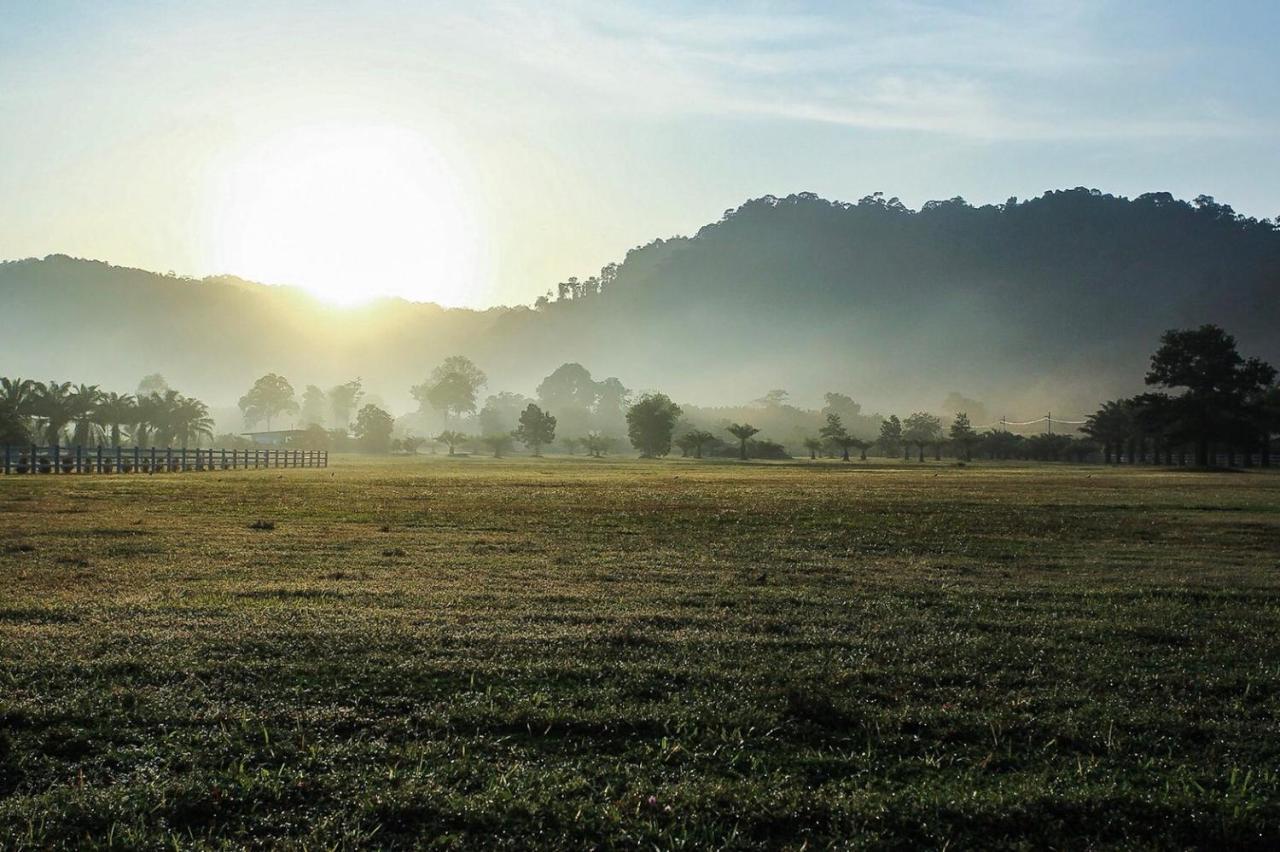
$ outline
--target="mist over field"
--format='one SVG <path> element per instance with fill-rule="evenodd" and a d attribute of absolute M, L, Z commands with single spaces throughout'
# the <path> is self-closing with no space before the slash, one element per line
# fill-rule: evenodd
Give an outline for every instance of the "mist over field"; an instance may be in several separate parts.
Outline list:
<path fill-rule="evenodd" d="M 170 383 L 225 411 L 263 371 L 284 374 L 299 388 L 310 382 L 325 387 L 356 376 L 398 415 L 418 410 L 408 391 L 449 354 L 466 354 L 489 375 L 488 392 L 529 393 L 562 363 L 580 362 L 598 377 L 617 376 L 629 390 L 661 390 L 679 401 L 708 406 L 743 405 L 778 387 L 789 391 L 793 402 L 817 409 L 825 392 L 846 393 L 870 411 L 940 410 L 951 393 L 979 402 L 993 419 L 1057 411 L 1066 419 L 1092 411 L 1102 399 L 1139 390 L 1146 356 L 1166 329 L 1211 321 L 1231 330 L 1249 354 L 1280 361 L 1280 230 L 1203 196 L 1189 203 L 1158 192 L 1130 199 L 1077 188 L 995 206 L 972 207 L 959 198 L 911 209 L 876 193 L 850 205 L 803 194 L 750 201 L 690 236 L 655 239 L 600 271 L 556 284 L 534 305 L 469 310 L 383 298 L 348 308 L 323 303 L 301 291 L 224 277 L 190 280 L 60 256 L 0 264 L 0 344 L 7 373 L 37 377 L 64 376 L 129 391 L 141 376 L 161 369 Z"/>

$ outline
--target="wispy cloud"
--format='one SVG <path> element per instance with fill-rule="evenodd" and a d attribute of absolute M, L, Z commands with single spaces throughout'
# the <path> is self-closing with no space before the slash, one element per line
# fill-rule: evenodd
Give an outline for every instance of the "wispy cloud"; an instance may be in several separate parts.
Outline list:
<path fill-rule="evenodd" d="M 468 51 L 470 67 L 483 65 L 499 87 L 510 86 L 537 102 L 539 90 L 552 93 L 541 106 L 554 109 L 553 101 L 657 117 L 692 114 L 769 117 L 870 129 L 916 131 L 982 140 L 1090 139 L 1237 135 L 1258 129 L 1220 104 L 1150 103 L 1123 96 L 1126 78 L 1161 60 L 1136 50 L 1110 51 L 1096 36 L 1104 11 L 1091 4 L 1023 3 L 976 7 L 919 3 L 875 3 L 836 13 L 767 7 L 711 11 L 679 6 L 662 9 L 631 4 L 590 4 L 566 0 L 540 4 L 495 3 L 450 18 L 444 26 Z"/>

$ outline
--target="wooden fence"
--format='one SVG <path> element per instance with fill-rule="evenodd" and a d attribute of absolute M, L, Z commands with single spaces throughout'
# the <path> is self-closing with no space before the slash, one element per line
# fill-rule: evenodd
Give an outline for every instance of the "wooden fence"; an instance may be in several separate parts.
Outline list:
<path fill-rule="evenodd" d="M 152 448 L 62 447 L 40 447 L 32 445 L 22 447 L 4 446 L 2 474 L 68 474 L 151 473 L 279 468 L 322 468 L 328 466 L 328 451 L 266 448 L 242 450 Z"/>

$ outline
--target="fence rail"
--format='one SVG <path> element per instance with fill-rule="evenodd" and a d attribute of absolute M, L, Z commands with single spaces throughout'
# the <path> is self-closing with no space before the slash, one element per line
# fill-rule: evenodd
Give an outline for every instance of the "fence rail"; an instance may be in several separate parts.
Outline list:
<path fill-rule="evenodd" d="M 161 448 L 60 447 L 56 445 L 47 447 L 32 446 L 4 446 L 1 471 L 5 474 L 69 474 L 152 473 L 279 468 L 322 468 L 328 466 L 328 451 L 275 448 L 236 450 Z"/>

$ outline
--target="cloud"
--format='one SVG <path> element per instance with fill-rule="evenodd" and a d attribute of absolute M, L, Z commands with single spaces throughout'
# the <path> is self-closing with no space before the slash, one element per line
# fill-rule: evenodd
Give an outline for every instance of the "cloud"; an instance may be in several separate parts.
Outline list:
<path fill-rule="evenodd" d="M 1092 4 L 1023 3 L 976 7 L 919 3 L 876 3 L 837 13 L 764 7 L 709 11 L 697 6 L 652 7 L 633 4 L 592 4 L 564 0 L 539 4 L 493 3 L 448 21 L 452 42 L 467 47 L 469 75 L 489 73 L 493 85 L 543 109 L 592 107 L 629 116 L 741 116 L 827 123 L 862 129 L 924 132 L 984 141 L 1229 136 L 1259 131 L 1219 103 L 1200 104 L 1192 111 L 1178 99 L 1149 101 L 1125 89 L 1126 79 L 1161 59 L 1135 50 L 1111 50 L 1097 34 L 1106 16 Z"/>

